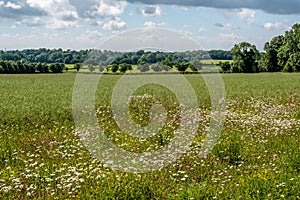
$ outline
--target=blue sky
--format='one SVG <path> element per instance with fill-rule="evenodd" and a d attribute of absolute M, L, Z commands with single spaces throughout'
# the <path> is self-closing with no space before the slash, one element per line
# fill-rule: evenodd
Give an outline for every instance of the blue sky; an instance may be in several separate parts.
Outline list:
<path fill-rule="evenodd" d="M 93 48 L 113 35 L 125 33 L 132 30 L 150 27 L 173 30 L 196 41 L 204 49 L 230 49 L 236 42 L 247 41 L 256 45 L 261 51 L 265 42 L 289 29 L 293 24 L 299 22 L 300 12 L 300 0 L 254 0 L 250 1 L 234 0 L 191 0 L 179 1 L 164 0 L 160 1 L 140 0 L 119 1 L 115 0 L 0 0 L 0 49 L 10 49 L 41 48 L 86 49 Z"/>

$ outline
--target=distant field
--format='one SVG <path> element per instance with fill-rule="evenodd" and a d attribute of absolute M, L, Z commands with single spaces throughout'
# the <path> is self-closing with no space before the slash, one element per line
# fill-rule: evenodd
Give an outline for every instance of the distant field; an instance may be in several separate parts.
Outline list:
<path fill-rule="evenodd" d="M 198 98 L 201 118 L 197 135 L 189 151 L 175 163 L 158 171 L 144 174 L 133 174 L 111 170 L 92 157 L 75 134 L 72 112 L 72 93 L 76 74 L 67 73 L 63 74 L 13 75 L 0 75 L 0 199 L 117 199 L 121 198 L 128 199 L 300 199 L 300 74 L 269 73 L 265 74 L 222 74 L 227 94 L 227 113 L 221 139 L 206 159 L 199 158 L 198 154 L 205 135 L 210 117 L 210 97 L 204 81 L 200 75 L 185 75 L 187 79 L 193 87 Z M 158 149 L 169 142 L 173 136 L 172 129 L 165 129 L 163 133 L 148 140 L 139 140 L 119 131 L 114 122 L 109 109 L 113 89 L 121 76 L 101 76 L 95 102 L 100 125 L 106 127 L 106 133 L 112 142 L 128 151 L 141 152 Z M 173 94 L 161 87 L 151 85 L 140 88 L 135 94 L 140 95 L 145 93 L 157 95 L 157 99 L 170 109 L 177 104 Z"/>
<path fill-rule="evenodd" d="M 203 70 L 199 71 L 202 72 L 206 72 L 211 70 L 209 69 L 219 69 L 219 67 L 217 66 L 212 67 L 211 64 L 217 65 L 221 62 L 232 62 L 232 60 L 202 60 L 201 62 L 205 65 L 209 65 L 207 66 L 203 66 Z M 129 71 L 126 72 L 128 73 L 140 73 L 140 71 L 138 70 L 136 65 L 134 65 L 132 66 L 133 70 Z M 76 69 L 74 69 L 74 65 L 66 65 L 67 68 L 68 66 L 68 72 L 76 72 Z M 80 70 L 80 72 L 89 72 L 89 70 L 87 66 L 83 66 Z M 99 72 L 99 66 L 95 66 L 95 71 L 93 72 Z M 149 72 L 151 73 L 155 71 L 151 70 Z M 173 71 L 177 71 L 174 67 Z"/>

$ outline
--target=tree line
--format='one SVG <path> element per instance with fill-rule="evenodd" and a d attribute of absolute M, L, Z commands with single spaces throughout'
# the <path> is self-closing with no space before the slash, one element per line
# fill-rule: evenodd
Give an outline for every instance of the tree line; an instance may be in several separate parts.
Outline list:
<path fill-rule="evenodd" d="M 256 46 L 247 42 L 243 42 L 239 44 L 234 45 L 231 51 L 233 58 L 233 62 L 224 62 L 220 64 L 223 72 L 244 73 L 267 72 L 300 72 L 300 23 L 295 23 L 290 31 L 286 31 L 284 35 L 280 35 L 275 37 L 269 42 L 265 43 L 264 48 L 265 53 L 261 53 L 257 50 Z"/>
<path fill-rule="evenodd" d="M 0 60 L 0 75 L 1 73 L 8 74 L 20 74 L 37 73 L 35 72 L 42 73 L 62 73 L 65 68 L 65 64 L 61 63 L 54 63 L 50 64 L 44 63 L 31 63 L 27 62 L 25 63 L 22 61 L 10 61 Z"/>
<path fill-rule="evenodd" d="M 171 53 L 157 52 L 147 52 L 142 50 L 137 52 L 115 52 L 107 50 L 97 50 L 93 49 L 76 51 L 75 50 L 49 49 L 41 48 L 39 49 L 32 49 L 18 50 L 6 51 L 0 50 L 0 60 L 16 61 L 20 61 L 34 63 L 49 63 L 47 64 L 56 63 L 72 64 L 81 63 L 85 63 L 94 65 L 98 65 L 100 61 L 101 62 L 105 62 L 111 64 L 120 64 L 120 62 L 130 64 L 135 64 L 139 63 L 143 61 L 151 63 L 155 63 L 159 61 L 163 60 L 167 57 L 172 60 L 176 60 L 177 58 L 182 57 L 189 61 L 196 59 L 208 59 L 231 60 L 232 56 L 230 51 L 218 50 L 204 51 L 200 50 L 196 51 L 178 52 Z"/>

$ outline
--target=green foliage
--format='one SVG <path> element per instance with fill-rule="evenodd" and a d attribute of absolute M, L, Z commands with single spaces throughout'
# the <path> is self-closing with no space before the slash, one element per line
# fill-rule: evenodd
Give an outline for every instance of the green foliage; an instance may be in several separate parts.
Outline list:
<path fill-rule="evenodd" d="M 288 73 L 294 72 L 294 69 L 290 62 L 287 62 L 283 69 L 283 72 L 290 72 Z"/>
<path fill-rule="evenodd" d="M 120 72 L 125 73 L 127 72 L 125 71 L 132 70 L 132 66 L 129 64 L 128 64 L 122 63 L 124 64 L 120 64 L 119 67 Z"/>
<path fill-rule="evenodd" d="M 75 68 L 78 73 L 80 69 L 81 69 L 82 65 L 81 63 L 76 63 L 74 66 L 74 70 Z"/>
<path fill-rule="evenodd" d="M 297 66 L 297 62 L 294 60 L 295 54 L 299 53 L 300 49 L 300 45 L 299 47 L 300 41 L 300 25 L 299 23 L 295 23 L 297 24 L 294 24 L 291 30 L 287 31 L 286 32 L 284 36 L 284 41 L 278 52 L 278 62 L 281 67 L 285 67 L 287 63 L 288 62 L 293 65 L 296 64 L 296 66 L 293 66 L 296 70 Z"/>
<path fill-rule="evenodd" d="M 221 62 L 220 66 L 222 70 L 222 72 L 226 73 L 229 72 L 230 72 L 231 68 L 231 66 L 230 62 Z"/>
<path fill-rule="evenodd" d="M 300 51 L 291 55 L 290 56 L 288 62 L 293 68 L 293 71 L 296 72 L 300 72 Z"/>
<path fill-rule="evenodd" d="M 117 64 L 112 64 L 110 67 L 113 73 L 116 73 L 119 69 L 119 65 Z"/>
<path fill-rule="evenodd" d="M 92 65 L 88 65 L 88 68 L 90 72 L 93 72 L 95 69 L 96 68 Z"/>
<path fill-rule="evenodd" d="M 265 68 L 267 72 L 278 72 L 282 71 L 282 67 L 279 64 L 278 53 L 284 42 L 284 36 L 280 36 L 282 35 L 274 37 L 270 42 L 267 42 L 264 47 L 265 52 L 266 52 L 262 57 L 260 64 L 261 68 Z"/>
<path fill-rule="evenodd" d="M 191 61 L 191 63 L 190 67 L 192 70 L 193 71 L 198 71 L 202 70 L 204 64 L 200 61 L 202 60 L 200 60 L 195 59 Z"/>
<path fill-rule="evenodd" d="M 101 72 L 102 73 L 105 69 L 105 67 L 101 65 L 99 67 L 99 72 Z"/>
<path fill-rule="evenodd" d="M 149 64 L 145 63 L 142 63 L 138 65 L 137 68 L 139 70 L 142 72 L 146 72 L 150 71 L 150 67 Z"/>
<path fill-rule="evenodd" d="M 191 63 L 185 62 L 181 62 L 183 63 L 178 63 L 175 65 L 178 70 L 178 71 L 183 72 L 185 72 L 190 66 L 191 68 Z"/>
<path fill-rule="evenodd" d="M 260 54 L 255 45 L 253 45 L 247 42 L 242 42 L 242 43 L 234 45 L 234 46 L 231 50 L 231 52 L 233 56 L 234 64 L 239 66 L 240 70 L 240 72 L 247 73 L 251 73 L 258 72 L 258 61 L 260 57 Z"/>
<path fill-rule="evenodd" d="M 163 71 L 164 68 L 162 67 L 164 66 L 158 63 L 155 64 L 153 64 L 149 67 L 155 72 L 159 72 Z"/>
<path fill-rule="evenodd" d="M 50 69 L 52 73 L 62 73 L 65 66 L 63 65 L 65 64 L 58 63 L 54 63 L 56 64 L 51 64 L 49 68 Z"/>

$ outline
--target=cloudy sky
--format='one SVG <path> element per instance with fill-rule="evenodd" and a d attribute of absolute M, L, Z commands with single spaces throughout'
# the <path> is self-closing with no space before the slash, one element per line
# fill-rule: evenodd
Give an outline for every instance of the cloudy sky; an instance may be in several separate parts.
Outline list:
<path fill-rule="evenodd" d="M 300 0 L 175 0 L 130 0 L 126 1 L 110 0 L 0 0 L 0 49 L 10 49 L 41 48 L 86 49 L 93 48 L 108 38 L 128 32 L 133 34 L 134 30 L 149 27 L 158 27 L 164 30 L 172 30 L 196 41 L 205 49 L 229 49 L 237 42 L 246 41 L 254 43 L 261 51 L 265 42 L 289 29 L 293 24 L 300 21 Z M 153 41 L 158 37 L 152 37 Z"/>

